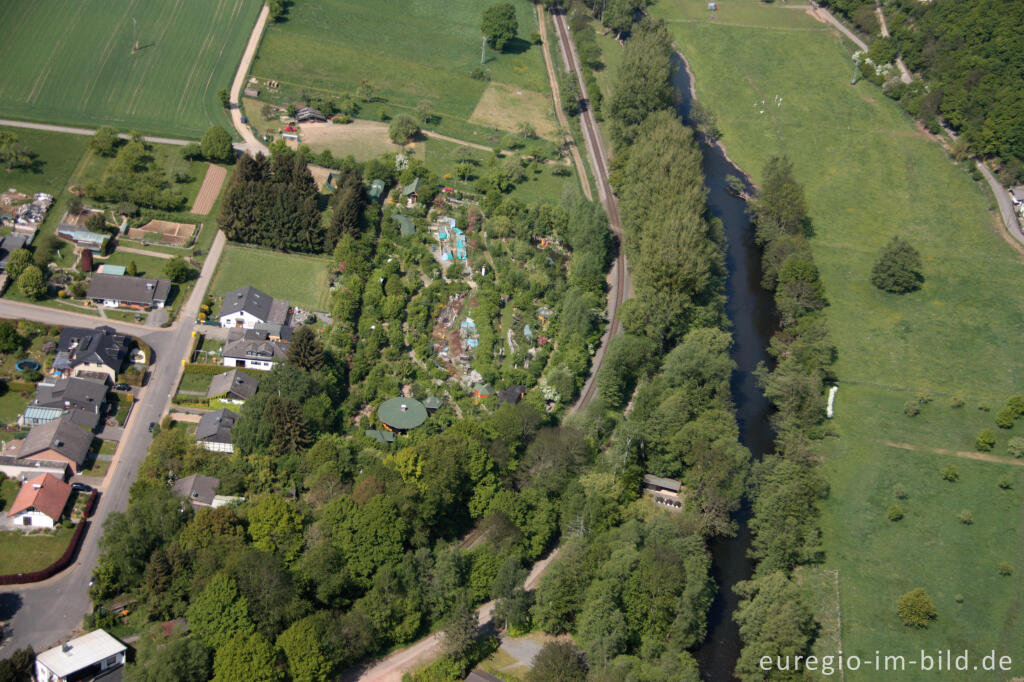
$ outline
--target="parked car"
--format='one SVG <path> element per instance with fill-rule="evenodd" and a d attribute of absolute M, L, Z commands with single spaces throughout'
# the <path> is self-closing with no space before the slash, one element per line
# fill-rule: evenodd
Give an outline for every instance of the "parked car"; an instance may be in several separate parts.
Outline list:
<path fill-rule="evenodd" d="M 126 392 L 131 390 L 131 388 L 128 384 L 120 383 L 113 387 L 115 391 L 121 391 Z"/>
<path fill-rule="evenodd" d="M 152 433 L 154 430 L 156 426 L 156 422 L 150 422 L 149 426 L 148 427 L 149 432 Z"/>
<path fill-rule="evenodd" d="M 92 491 L 92 487 L 84 483 L 80 482 L 72 482 L 71 487 L 73 491 L 86 493 Z"/>

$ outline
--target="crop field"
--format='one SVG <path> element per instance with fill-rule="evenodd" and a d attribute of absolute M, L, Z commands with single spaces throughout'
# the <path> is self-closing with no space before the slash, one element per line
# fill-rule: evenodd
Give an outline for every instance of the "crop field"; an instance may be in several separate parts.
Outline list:
<path fill-rule="evenodd" d="M 36 2 L 0 3 L 0 25 L 5 27 L 0 53 L 3 75 L 0 79 L 0 116 L 36 121 L 91 126 L 107 125 L 149 133 L 197 138 L 211 125 L 219 124 L 231 130 L 230 122 L 215 93 L 221 88 L 228 88 L 261 4 L 258 0 L 167 0 L 141 3 L 136 0 L 40 0 Z M 133 18 L 139 49 L 133 51 Z"/>
<path fill-rule="evenodd" d="M 327 310 L 329 295 L 327 280 L 327 258 L 285 253 L 263 249 L 233 246 L 225 247 L 215 275 L 208 290 L 211 295 L 222 296 L 227 292 L 250 285 L 254 286 L 273 297 L 287 300 L 291 303 L 309 310 L 320 311 Z"/>
<path fill-rule="evenodd" d="M 999 652 L 1024 661 L 1018 613 L 1024 604 L 1022 536 L 1024 525 L 1020 512 L 1024 468 L 1006 455 L 1006 441 L 1024 429 L 996 430 L 993 416 L 1008 396 L 1023 392 L 1024 366 L 1014 340 L 1024 332 L 1024 258 L 1008 244 L 991 196 L 876 87 L 863 81 L 851 87 L 853 47 L 805 10 L 744 0 L 731 0 L 712 13 L 698 0 L 671 0 L 651 6 L 653 16 L 665 19 L 694 74 L 697 95 L 717 116 L 723 143 L 731 158 L 757 181 L 768 157 L 786 153 L 804 187 L 814 228 L 812 244 L 828 298 L 829 327 L 839 355 L 835 368 L 840 387 L 832 426 L 836 434 L 821 447 L 832 492 L 823 506 L 825 569 L 839 571 L 843 651 L 871 656 L 875 649 L 966 648 Z M 904 237 L 921 252 L 925 279 L 922 290 L 902 296 L 879 293 L 868 280 L 878 249 L 895 234 Z M 923 632 L 902 627 L 894 609 L 897 596 L 916 587 L 924 587 L 937 603 L 938 621 Z M 897 483 L 908 489 L 904 520 L 890 523 L 885 515 Z M 992 459 L 980 459 L 975 451 L 975 434 L 987 426 L 998 432 Z M 950 463 L 960 468 L 959 483 L 944 482 L 937 471 Z M 919 416 L 905 416 L 904 404 L 925 397 Z M 1004 560 L 1013 566 L 1013 579 L 998 575 L 997 565 Z M 973 511 L 974 524 L 958 523 L 961 509 Z M 846 672 L 847 680 L 871 679 L 871 674 Z M 1006 475 L 1011 488 L 996 485 Z M 968 673 L 956 679 L 985 679 Z"/>
<path fill-rule="evenodd" d="M 323 96 L 354 95 L 364 79 L 374 86 L 376 97 L 387 101 L 365 106 L 359 116 L 374 117 L 382 105 L 392 114 L 414 111 L 421 101 L 430 101 L 437 119 L 429 127 L 467 140 L 485 143 L 486 130 L 469 122 L 489 83 L 471 78 L 469 73 L 481 63 L 481 4 L 473 0 L 423 0 L 413 3 L 397 0 L 304 0 L 289 8 L 288 21 L 268 27 L 252 69 L 252 76 L 279 81 L 282 92 L 296 98 L 302 91 Z M 538 29 L 533 3 L 515 0 L 519 25 L 518 38 L 499 53 L 487 47 L 485 68 L 492 81 L 548 98 L 549 90 L 540 46 L 529 43 L 530 35 Z M 546 124 L 543 119 L 533 124 L 540 131 Z M 511 109 L 516 99 L 504 97 Z"/>

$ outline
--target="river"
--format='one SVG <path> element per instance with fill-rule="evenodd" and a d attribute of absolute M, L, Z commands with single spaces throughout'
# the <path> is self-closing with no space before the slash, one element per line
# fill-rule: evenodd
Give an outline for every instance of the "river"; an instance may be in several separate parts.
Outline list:
<path fill-rule="evenodd" d="M 756 461 L 774 448 L 774 434 L 769 421 L 771 406 L 759 386 L 753 372 L 759 362 L 768 360 L 767 347 L 777 322 L 772 296 L 761 288 L 761 253 L 755 242 L 745 200 L 728 193 L 726 179 L 729 174 L 744 179 L 744 174 L 728 159 L 720 147 L 708 144 L 701 134 L 696 136 L 703 156 L 703 170 L 708 193 L 707 202 L 712 214 L 722 221 L 727 239 L 727 313 L 732 323 L 734 343 L 732 357 L 736 365 L 732 378 L 731 387 L 742 444 L 748 448 Z M 708 615 L 708 636 L 696 654 L 704 680 L 715 682 L 731 680 L 741 645 L 738 628 L 731 618 L 739 599 L 731 590 L 735 584 L 751 577 L 754 565 L 747 555 L 750 544 L 748 521 L 751 508 L 746 502 L 734 517 L 739 526 L 736 536 L 718 538 L 710 543 L 713 562 L 713 575 L 719 590 Z M 691 79 L 680 55 L 674 55 L 672 83 L 677 92 L 678 112 L 686 123 L 690 125 Z"/>

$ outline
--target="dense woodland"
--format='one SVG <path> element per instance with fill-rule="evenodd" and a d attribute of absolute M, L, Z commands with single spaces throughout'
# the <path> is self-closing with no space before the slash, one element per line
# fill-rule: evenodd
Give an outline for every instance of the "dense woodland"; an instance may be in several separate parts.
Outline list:
<path fill-rule="evenodd" d="M 831 6 L 873 37 L 868 56 L 877 64 L 886 64 L 899 54 L 909 69 L 922 75 L 925 83 L 901 84 L 897 78 L 891 78 L 882 85 L 887 95 L 900 101 L 909 112 L 936 130 L 938 115 L 963 136 L 971 152 L 998 159 L 1002 164 L 1001 174 L 1007 182 L 1024 181 L 1024 90 L 1021 85 L 1024 74 L 1024 52 L 1021 48 L 1020 28 L 1024 23 L 1024 5 L 1016 0 L 936 1 L 894 0 L 883 4 L 891 38 L 882 38 L 874 11 L 875 0 L 824 0 L 825 5 Z M 884 77 L 869 74 L 881 85 Z"/>

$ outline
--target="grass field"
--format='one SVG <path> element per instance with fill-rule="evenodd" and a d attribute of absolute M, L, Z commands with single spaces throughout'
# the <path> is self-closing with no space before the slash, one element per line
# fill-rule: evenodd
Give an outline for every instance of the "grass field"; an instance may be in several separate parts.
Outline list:
<path fill-rule="evenodd" d="M 36 2 L 13 2 L 0 4 L 0 25 L 5 26 L 4 40 L 0 42 L 0 61 L 4 66 L 4 77 L 0 82 L 0 116 L 46 122 L 95 126 L 109 124 L 124 130 L 199 138 L 210 125 L 219 124 L 231 131 L 230 122 L 215 93 L 221 88 L 228 88 L 261 4 L 258 0 L 185 0 L 141 3 L 131 0 L 43 0 Z M 138 51 L 133 52 L 133 18 L 137 24 Z"/>
<path fill-rule="evenodd" d="M 250 285 L 254 286 L 275 298 L 281 298 L 308 310 L 325 311 L 328 305 L 329 293 L 326 268 L 328 258 L 289 254 L 261 249 L 230 246 L 225 247 L 220 263 L 208 291 L 211 295 L 220 296 L 227 292 Z"/>
<path fill-rule="evenodd" d="M 287 22 L 268 27 L 251 73 L 261 80 L 274 79 L 281 83 L 280 94 L 297 98 L 302 91 L 327 96 L 354 95 L 363 80 L 369 80 L 391 114 L 414 110 L 422 100 L 431 101 L 438 120 L 429 127 L 471 141 L 482 142 L 488 132 L 469 122 L 489 82 L 472 79 L 469 73 L 480 64 L 481 48 L 480 22 L 484 6 L 473 0 L 423 0 L 413 3 L 396 0 L 304 0 L 290 8 Z M 519 26 L 518 39 L 499 54 L 488 48 L 485 67 L 493 82 L 545 95 L 549 92 L 540 46 L 529 43 L 530 34 L 538 30 L 533 5 L 525 0 L 514 0 Z M 380 105 L 366 106 L 362 116 L 375 118 Z"/>
<path fill-rule="evenodd" d="M 46 192 L 56 197 L 63 190 L 87 147 L 89 138 L 84 136 L 60 134 L 21 128 L 0 127 L 2 131 L 14 133 L 18 137 L 18 142 L 29 147 L 37 155 L 31 168 L 26 169 L 0 170 L 0 184 L 3 190 L 12 187 L 27 194 Z"/>
<path fill-rule="evenodd" d="M 73 533 L 72 529 L 59 528 L 55 530 L 43 530 L 26 534 L 19 531 L 0 531 L 0 574 L 24 573 L 40 570 L 50 565 L 63 554 Z"/>
<path fill-rule="evenodd" d="M 736 0 L 723 5 L 712 20 L 704 2 L 673 0 L 652 6 L 652 15 L 665 19 L 694 73 L 698 97 L 716 113 L 729 156 L 757 181 L 765 161 L 774 154 L 788 154 L 805 189 L 815 232 L 812 243 L 829 300 L 829 323 L 838 352 L 836 370 L 841 386 L 832 425 L 837 433 L 823 447 L 832 492 L 824 505 L 825 569 L 839 569 L 843 650 L 869 656 L 878 648 L 909 654 L 923 647 L 993 650 L 1024 660 L 1018 615 L 1024 598 L 1020 580 L 997 575 L 999 561 L 1011 562 L 1018 577 L 1024 570 L 1020 506 L 1024 467 L 974 460 L 938 452 L 972 451 L 977 430 L 995 426 L 993 416 L 1007 396 L 1020 392 L 1024 371 L 1013 342 L 1024 330 L 1021 254 L 1008 246 L 990 208 L 995 202 L 869 82 L 850 87 L 852 47 L 801 9 Z M 908 239 L 923 254 L 925 282 L 921 291 L 905 296 L 882 295 L 869 284 L 870 269 L 880 246 L 896 233 Z M 924 632 L 903 628 L 895 614 L 895 598 L 919 585 L 929 591 L 938 607 L 939 620 Z M 884 517 L 897 482 L 909 489 L 905 520 L 893 524 Z M 934 397 L 916 418 L 905 417 L 902 406 L 922 392 Z M 959 466 L 961 482 L 942 482 L 937 469 L 951 462 Z M 1005 441 L 1022 427 L 1000 432 L 994 455 L 1005 458 Z M 955 515 L 967 507 L 976 519 L 971 526 L 959 524 Z M 1014 478 L 1013 490 L 1003 491 L 995 484 L 1004 474 Z M 847 672 L 847 679 L 871 679 L 871 674 Z M 965 400 L 963 408 L 949 407 L 954 395 Z M 916 450 L 889 447 L 886 442 L 907 444 Z"/>

